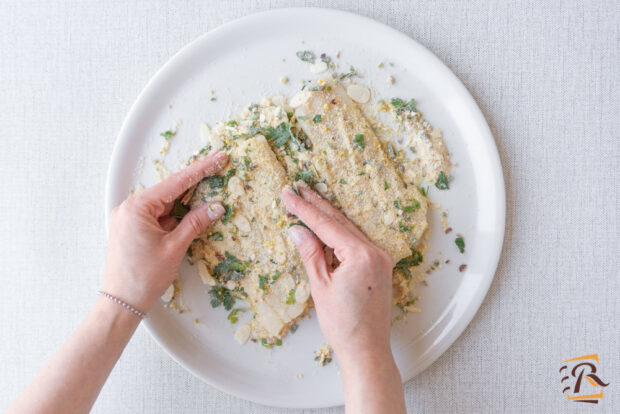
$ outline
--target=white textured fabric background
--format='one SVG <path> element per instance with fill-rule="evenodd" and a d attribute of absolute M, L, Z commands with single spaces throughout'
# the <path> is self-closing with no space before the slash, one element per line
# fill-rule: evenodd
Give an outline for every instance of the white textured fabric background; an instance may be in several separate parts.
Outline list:
<path fill-rule="evenodd" d="M 503 256 L 488 296 L 468 329 L 434 365 L 405 386 L 409 412 L 464 413 L 493 412 L 620 412 L 620 290 L 618 213 L 620 141 L 620 4 L 616 1 L 524 1 L 520 2 L 392 1 L 150 1 L 0 1 L 0 121 L 3 145 L 0 154 L 0 207 L 4 217 L 0 234 L 1 287 L 0 292 L 0 410 L 4 410 L 55 350 L 64 342 L 93 303 L 104 263 L 104 181 L 114 139 L 130 106 L 149 78 L 172 54 L 204 32 L 239 16 L 276 7 L 307 5 L 338 8 L 369 16 L 403 31 L 438 55 L 468 87 L 484 112 L 499 146 L 507 189 L 507 227 Z M 139 329 L 110 377 L 93 411 L 99 413 L 281 413 L 289 411 L 259 406 L 219 392 L 187 373 L 159 348 L 144 329 Z M 601 377 L 611 383 L 598 407 L 566 401 L 557 372 L 563 359 L 598 352 Z M 317 412 L 341 413 L 341 407 Z"/>

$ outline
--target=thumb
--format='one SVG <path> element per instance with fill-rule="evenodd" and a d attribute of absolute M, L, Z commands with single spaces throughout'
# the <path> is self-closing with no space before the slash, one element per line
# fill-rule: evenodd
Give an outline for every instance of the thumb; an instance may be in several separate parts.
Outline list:
<path fill-rule="evenodd" d="M 303 226 L 299 225 L 294 225 L 288 229 L 289 236 L 295 244 L 303 262 L 310 280 L 311 286 L 320 283 L 326 283 L 328 276 L 327 267 L 322 243 L 310 230 Z"/>
<path fill-rule="evenodd" d="M 187 214 L 185 216 L 175 229 L 169 235 L 175 242 L 185 246 L 188 245 L 196 238 L 209 226 L 215 221 L 224 215 L 225 211 L 224 207 L 219 203 L 209 203 L 192 210 Z"/>

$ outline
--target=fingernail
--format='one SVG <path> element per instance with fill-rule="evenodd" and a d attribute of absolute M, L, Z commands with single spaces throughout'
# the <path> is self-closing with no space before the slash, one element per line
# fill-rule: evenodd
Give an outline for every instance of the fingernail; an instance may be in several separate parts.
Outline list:
<path fill-rule="evenodd" d="M 212 203 L 207 206 L 207 213 L 210 219 L 212 220 L 216 220 L 223 216 L 225 212 L 225 210 L 223 206 L 219 203 Z"/>
<path fill-rule="evenodd" d="M 302 243 L 308 236 L 307 230 L 302 226 L 298 225 L 293 225 L 293 226 L 289 228 L 288 232 L 289 236 L 296 245 L 298 245 Z"/>
<path fill-rule="evenodd" d="M 298 180 L 297 182 L 296 180 L 296 185 L 299 189 L 299 187 L 307 189 L 309 189 L 309 187 L 306 182 L 302 180 Z"/>

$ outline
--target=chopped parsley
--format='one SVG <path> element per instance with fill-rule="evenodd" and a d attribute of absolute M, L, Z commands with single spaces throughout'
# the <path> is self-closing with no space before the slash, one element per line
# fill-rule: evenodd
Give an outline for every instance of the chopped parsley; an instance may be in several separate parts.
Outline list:
<path fill-rule="evenodd" d="M 310 170 L 302 170 L 295 173 L 295 178 L 294 176 L 295 181 L 302 180 L 308 184 L 312 184 L 313 180 L 313 172 Z"/>
<path fill-rule="evenodd" d="M 237 121 L 235 120 L 229 120 L 226 125 L 232 127 L 234 127 L 238 125 Z"/>
<path fill-rule="evenodd" d="M 210 189 L 211 188 L 223 188 L 225 184 L 224 183 L 225 180 L 223 176 L 214 175 L 209 177 L 205 178 L 205 180 L 208 184 Z"/>
<path fill-rule="evenodd" d="M 348 183 L 343 179 L 341 177 L 339 180 L 339 183 L 344 185 Z"/>
<path fill-rule="evenodd" d="M 260 339 L 262 346 L 263 346 L 269 349 L 272 348 L 272 345 L 268 343 L 266 338 L 262 338 Z"/>
<path fill-rule="evenodd" d="M 403 212 L 407 213 L 411 213 L 420 208 L 421 207 L 420 203 L 416 200 L 414 199 L 411 206 L 406 206 L 403 208 Z"/>
<path fill-rule="evenodd" d="M 321 114 L 317 114 L 312 118 L 314 119 L 312 119 L 314 123 L 321 123 L 322 121 L 322 116 Z"/>
<path fill-rule="evenodd" d="M 234 206 L 232 205 L 224 205 L 225 210 L 225 214 L 224 215 L 221 219 L 221 221 L 223 224 L 227 224 L 230 220 L 234 212 Z"/>
<path fill-rule="evenodd" d="M 230 290 L 223 286 L 216 286 L 210 289 L 209 294 L 211 298 L 210 302 L 212 307 L 215 308 L 220 307 L 218 306 L 223 305 L 226 310 L 231 310 L 234 305 L 235 301 L 235 297 L 232 295 Z"/>
<path fill-rule="evenodd" d="M 276 127 L 277 128 L 269 127 L 265 130 L 265 137 L 270 141 L 277 147 L 281 147 L 287 143 L 287 142 L 292 136 L 290 129 L 290 124 L 286 122 L 283 122 Z"/>
<path fill-rule="evenodd" d="M 244 263 L 228 252 L 225 252 L 225 258 L 218 263 L 213 270 L 213 277 L 218 280 L 224 283 L 230 280 L 237 282 L 240 281 L 247 270 L 248 263 Z"/>
<path fill-rule="evenodd" d="M 365 138 L 363 134 L 356 134 L 353 140 L 354 143 L 357 148 L 361 148 L 361 150 L 364 150 L 365 148 Z"/>
<path fill-rule="evenodd" d="M 398 226 L 399 231 L 402 232 L 411 232 L 411 231 L 413 228 L 413 226 L 409 226 L 405 225 L 402 221 L 399 221 Z"/>
<path fill-rule="evenodd" d="M 430 188 L 424 188 L 420 186 L 417 187 L 419 191 L 424 197 L 428 197 L 428 189 Z"/>
<path fill-rule="evenodd" d="M 388 185 L 387 181 L 384 181 L 384 190 L 386 190 L 386 192 L 389 188 L 389 183 Z"/>
<path fill-rule="evenodd" d="M 259 288 L 264 291 L 266 291 L 267 287 L 267 284 L 269 279 L 269 275 L 267 274 L 263 275 L 258 275 L 259 281 Z"/>
<path fill-rule="evenodd" d="M 286 304 L 290 304 L 289 305 L 297 303 L 296 302 L 295 294 L 296 290 L 294 289 L 290 289 L 288 295 L 286 302 Z"/>
<path fill-rule="evenodd" d="M 423 260 L 423 256 L 420 252 L 416 250 L 412 250 L 412 255 L 400 260 L 395 266 L 395 268 L 403 272 L 408 279 L 411 279 L 412 275 L 409 269 L 411 267 L 418 266 Z"/>
<path fill-rule="evenodd" d="M 175 135 L 176 135 L 176 131 L 168 130 L 160 134 L 160 137 L 161 135 L 164 139 L 169 140 Z"/>
<path fill-rule="evenodd" d="M 235 309 L 234 309 L 228 314 L 227 319 L 233 324 L 237 323 L 239 319 L 238 314 L 240 312 L 245 312 L 246 310 L 247 309 L 237 308 Z"/>
<path fill-rule="evenodd" d="M 443 190 L 449 189 L 449 179 L 442 170 L 441 170 L 438 178 L 435 183 L 435 185 L 438 189 Z"/>
<path fill-rule="evenodd" d="M 416 110 L 416 103 L 414 99 L 412 99 L 407 102 L 406 102 L 399 98 L 393 98 L 390 102 L 395 109 L 397 114 L 400 114 L 405 111 L 415 112 Z"/>
<path fill-rule="evenodd" d="M 189 207 L 181 203 L 179 199 L 175 200 L 172 212 L 172 216 L 180 220 L 190 211 Z"/>
<path fill-rule="evenodd" d="M 221 232 L 217 231 L 212 233 L 207 236 L 207 239 L 218 241 L 222 241 L 223 240 L 223 236 Z"/>
<path fill-rule="evenodd" d="M 278 279 L 281 275 L 281 272 L 278 270 L 277 269 L 275 273 L 272 277 L 272 283 L 278 280 Z"/>
<path fill-rule="evenodd" d="M 455 243 L 461 253 L 463 254 L 465 249 L 465 244 L 464 240 L 462 236 L 459 236 L 455 239 Z"/>
<path fill-rule="evenodd" d="M 305 62 L 314 63 L 315 63 L 316 58 L 315 54 L 312 51 L 306 50 L 302 51 L 300 51 L 296 52 L 296 56 L 301 60 Z"/>
<path fill-rule="evenodd" d="M 397 199 L 393 201 L 393 204 L 395 208 L 400 210 L 401 208 L 402 210 L 402 207 L 400 199 Z"/>
<path fill-rule="evenodd" d="M 245 170 L 248 171 L 250 170 L 250 167 L 249 160 L 247 156 L 243 156 L 243 162 Z"/>
<path fill-rule="evenodd" d="M 355 76 L 359 75 L 358 74 L 356 70 L 353 66 L 350 66 L 349 72 L 343 73 L 342 72 L 339 76 L 340 81 L 341 80 Z"/>

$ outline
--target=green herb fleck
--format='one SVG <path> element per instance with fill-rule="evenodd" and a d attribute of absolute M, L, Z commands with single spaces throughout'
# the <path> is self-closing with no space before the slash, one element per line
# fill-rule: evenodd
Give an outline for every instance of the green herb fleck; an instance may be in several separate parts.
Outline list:
<path fill-rule="evenodd" d="M 223 224 L 227 224 L 230 220 L 234 212 L 234 206 L 232 205 L 224 205 L 225 210 L 225 214 L 224 215 L 221 219 L 221 221 Z"/>
<path fill-rule="evenodd" d="M 400 260 L 395 266 L 395 269 L 398 269 L 402 271 L 408 279 L 411 279 L 412 275 L 409 269 L 411 267 L 418 266 L 423 260 L 423 256 L 420 252 L 416 250 L 412 250 L 412 255 Z"/>
<path fill-rule="evenodd" d="M 365 148 L 365 138 L 363 134 L 356 134 L 353 140 L 354 143 L 357 148 L 361 148 L 361 150 L 364 150 Z"/>
<path fill-rule="evenodd" d="M 286 303 L 290 305 L 296 303 L 295 292 L 297 291 L 294 289 L 290 289 L 288 295 L 286 302 Z"/>
<path fill-rule="evenodd" d="M 413 200 L 412 205 L 408 206 L 406 206 L 403 208 L 403 212 L 407 213 L 411 213 L 413 212 L 421 207 L 420 203 L 416 200 Z"/>
<path fill-rule="evenodd" d="M 239 319 L 238 314 L 240 312 L 245 312 L 246 310 L 247 309 L 237 308 L 235 309 L 234 309 L 228 314 L 227 319 L 233 324 L 237 323 Z"/>
<path fill-rule="evenodd" d="M 461 253 L 463 254 L 465 249 L 465 244 L 464 240 L 462 236 L 460 236 L 455 239 L 455 243 Z"/>
<path fill-rule="evenodd" d="M 296 56 L 301 60 L 305 62 L 314 63 L 316 59 L 315 55 L 312 51 L 306 50 L 302 51 L 300 51 L 296 52 Z"/>
<path fill-rule="evenodd" d="M 384 190 L 388 190 L 390 188 L 388 183 L 386 182 L 388 181 L 384 181 Z"/>
<path fill-rule="evenodd" d="M 417 187 L 419 191 L 424 197 L 428 197 L 428 192 L 429 188 L 424 188 L 420 186 Z"/>
<path fill-rule="evenodd" d="M 358 74 L 353 66 L 350 66 L 349 72 L 343 73 L 342 72 L 339 76 L 340 81 L 341 80 L 355 76 L 359 75 Z"/>
<path fill-rule="evenodd" d="M 274 282 L 278 280 L 278 279 L 281 275 L 281 274 L 280 270 L 276 270 L 275 274 L 272 277 L 272 282 Z"/>
<path fill-rule="evenodd" d="M 321 114 L 317 114 L 312 118 L 314 119 L 312 119 L 314 123 L 318 123 L 322 122 L 322 116 Z"/>
<path fill-rule="evenodd" d="M 221 241 L 223 240 L 223 236 L 221 232 L 217 231 L 216 231 L 207 236 L 207 240 L 208 239 L 216 241 Z"/>
<path fill-rule="evenodd" d="M 339 183 L 344 185 L 348 183 L 343 179 L 341 179 L 343 178 L 339 179 Z"/>
<path fill-rule="evenodd" d="M 226 310 L 231 310 L 234 305 L 235 301 L 235 297 L 232 295 L 230 290 L 223 286 L 215 286 L 209 290 L 209 294 L 211 298 L 210 302 L 212 307 L 215 308 L 220 307 L 218 306 L 223 305 Z"/>
<path fill-rule="evenodd" d="M 307 183 L 312 185 L 313 179 L 313 172 L 310 170 L 302 170 L 297 172 L 296 171 L 295 178 L 294 176 L 295 181 L 302 180 Z"/>
<path fill-rule="evenodd" d="M 264 291 L 266 291 L 269 275 L 267 274 L 263 275 L 260 275 L 258 276 L 259 280 L 259 288 Z"/>
<path fill-rule="evenodd" d="M 241 280 L 246 271 L 249 264 L 240 261 L 233 255 L 228 252 L 225 252 L 225 258 L 220 261 L 213 270 L 213 277 L 218 280 L 224 283 L 230 280 L 237 282 Z"/>
<path fill-rule="evenodd" d="M 435 185 L 438 189 L 443 190 L 449 189 L 449 179 L 445 174 L 443 171 L 440 171 L 439 177 L 435 183 Z"/>
<path fill-rule="evenodd" d="M 395 208 L 400 210 L 401 208 L 402 210 L 402 207 L 400 199 L 397 199 L 393 201 L 393 204 Z"/>
<path fill-rule="evenodd" d="M 270 349 L 272 348 L 272 345 L 268 343 L 266 338 L 262 338 L 260 340 L 263 347 Z"/>
<path fill-rule="evenodd" d="M 290 124 L 286 122 L 283 122 L 276 127 L 277 128 L 270 127 L 265 130 L 265 137 L 274 144 L 278 148 L 283 146 L 292 136 L 290 129 Z"/>
<path fill-rule="evenodd" d="M 399 221 L 398 226 L 399 231 L 402 232 L 411 232 L 411 231 L 413 228 L 413 226 L 409 226 L 405 225 L 402 221 Z"/>
<path fill-rule="evenodd" d="M 160 134 L 164 139 L 169 140 L 175 135 L 176 135 L 176 131 L 168 130 Z"/>
<path fill-rule="evenodd" d="M 402 112 L 407 111 L 413 112 L 416 111 L 416 103 L 414 99 L 412 99 L 407 102 L 406 102 L 399 98 L 393 98 L 390 102 L 395 109 L 397 114 L 401 114 Z"/>
<path fill-rule="evenodd" d="M 234 127 L 238 125 L 237 121 L 235 120 L 229 120 L 226 125 L 229 126 Z"/>

